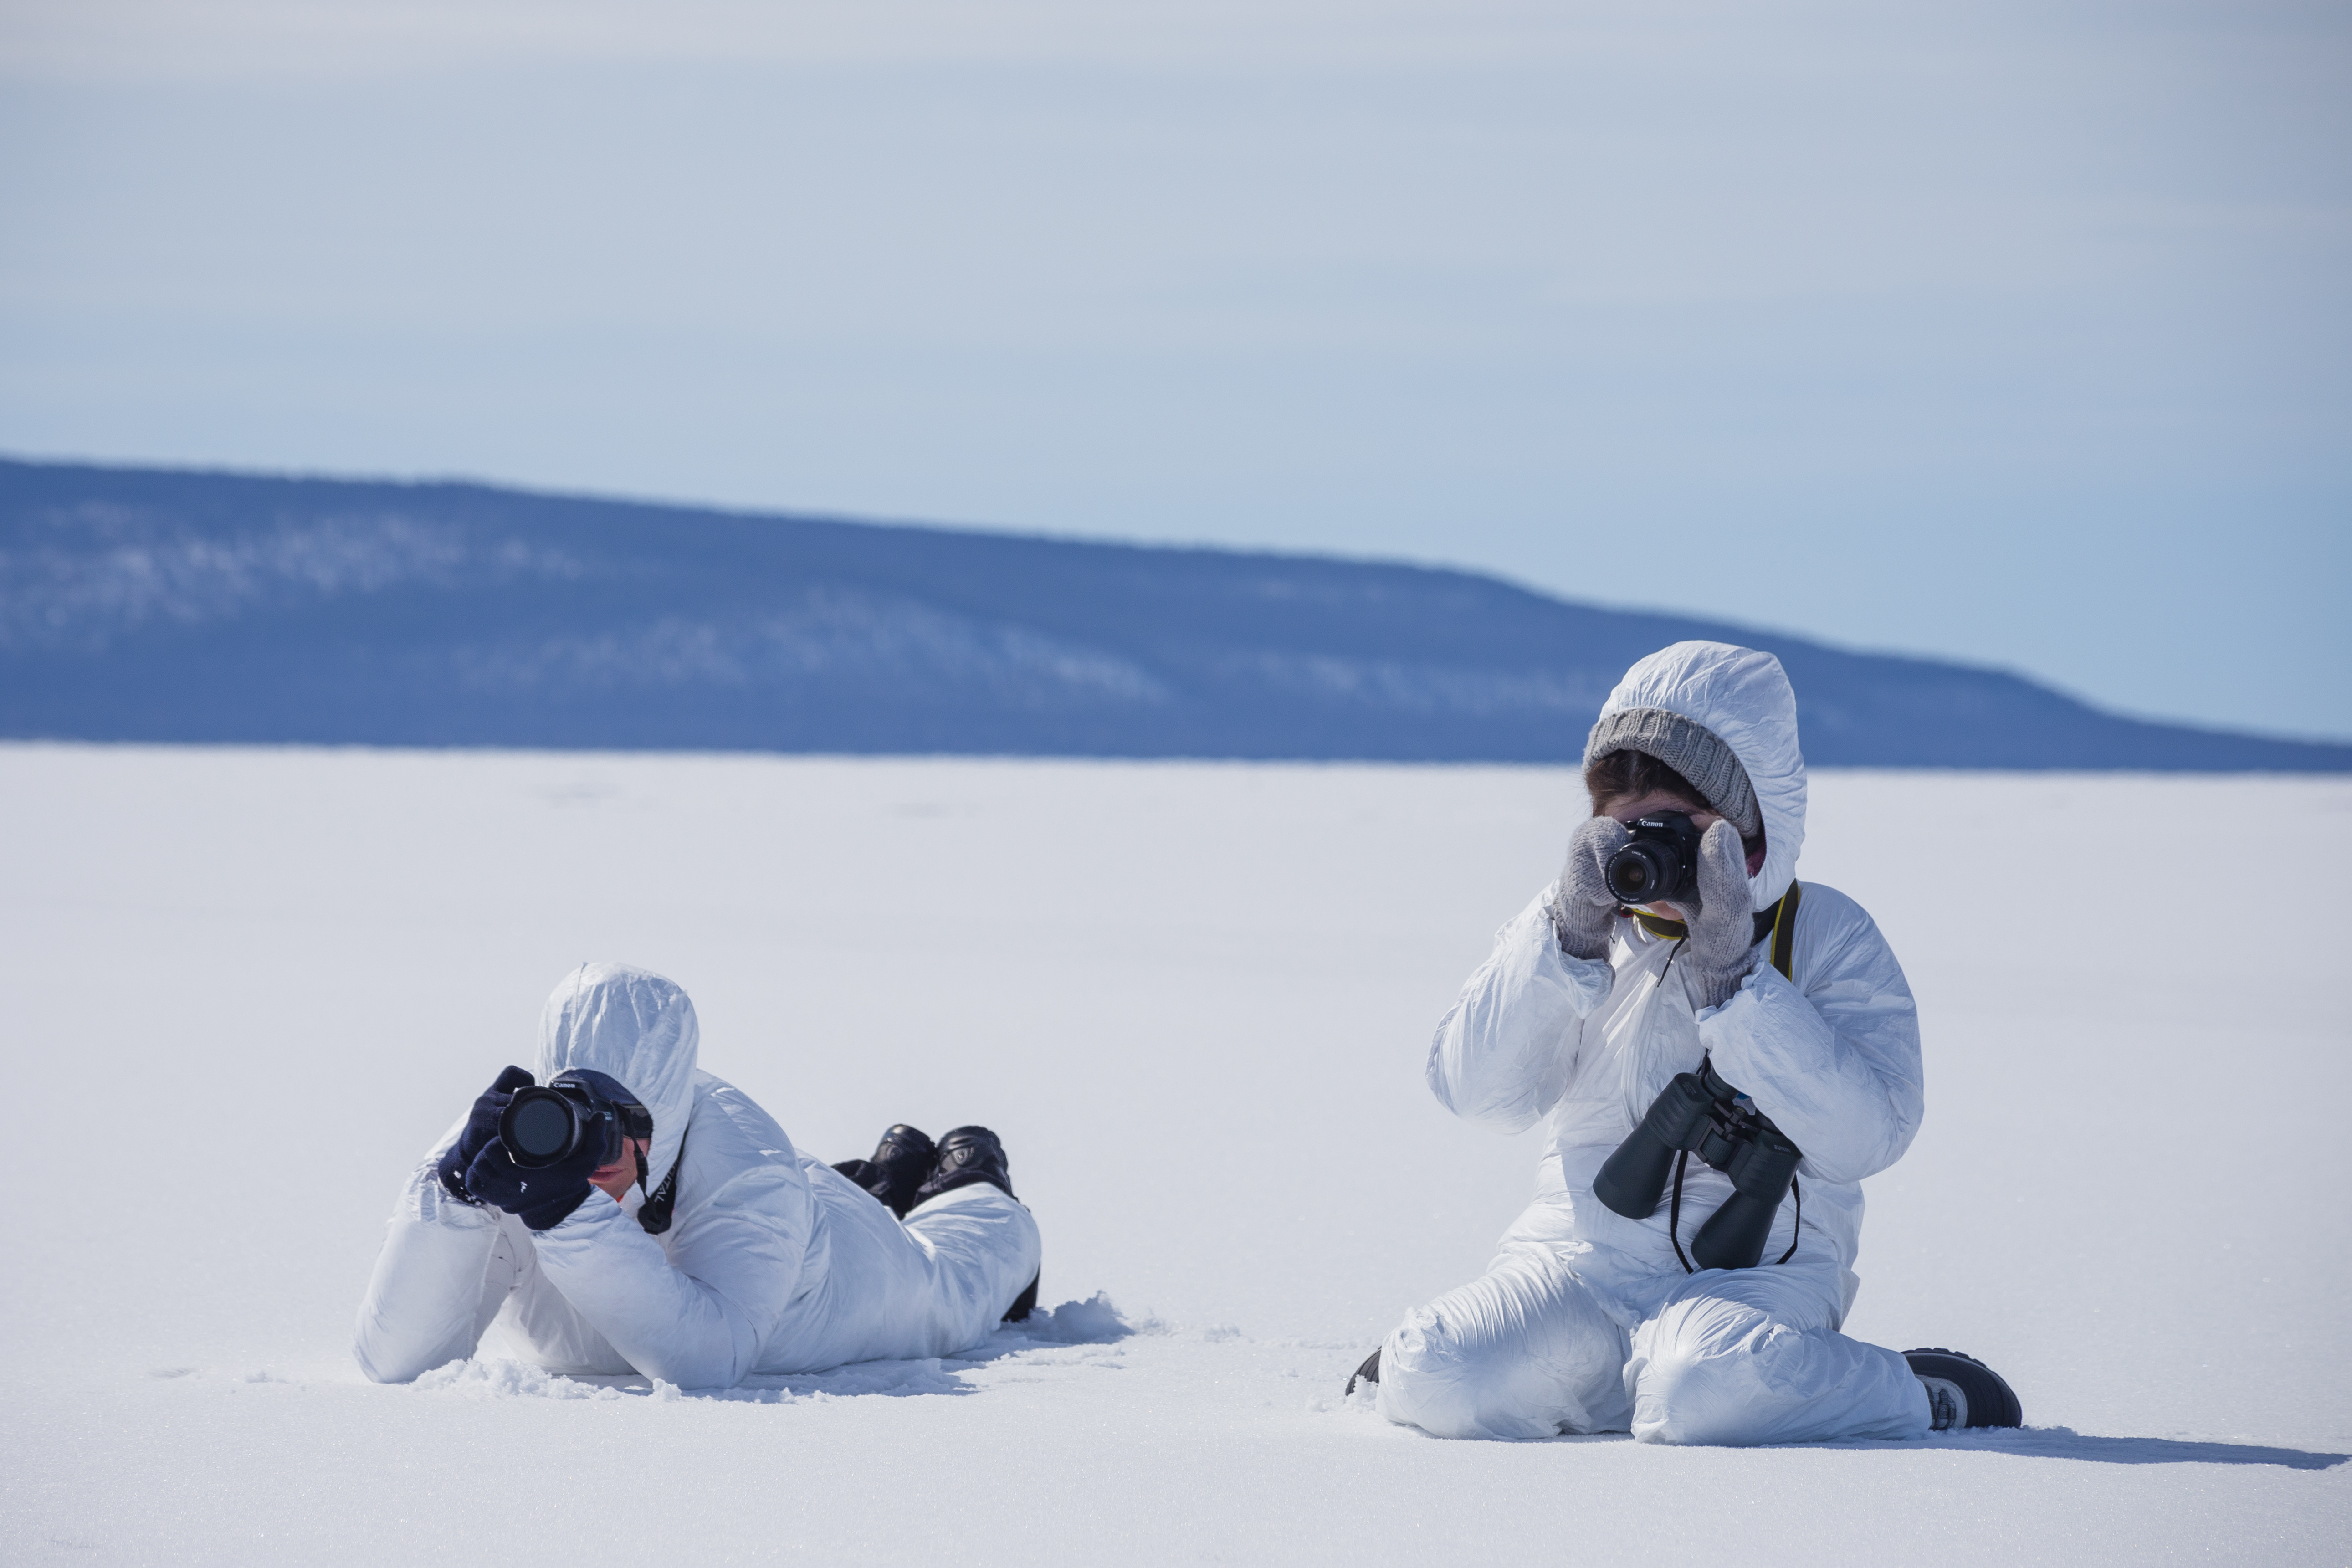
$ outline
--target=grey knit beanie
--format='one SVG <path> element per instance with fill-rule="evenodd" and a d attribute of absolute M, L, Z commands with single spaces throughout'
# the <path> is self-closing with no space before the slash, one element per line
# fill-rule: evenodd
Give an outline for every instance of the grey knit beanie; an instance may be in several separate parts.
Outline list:
<path fill-rule="evenodd" d="M 1708 730 L 1683 715 L 1660 708 L 1629 708 L 1604 714 L 1591 730 L 1584 756 L 1585 766 L 1615 752 L 1631 750 L 1645 753 L 1674 769 L 1696 787 L 1711 808 L 1732 824 L 1745 840 L 1759 837 L 1762 826 L 1758 801 L 1747 773 L 1730 748 Z"/>

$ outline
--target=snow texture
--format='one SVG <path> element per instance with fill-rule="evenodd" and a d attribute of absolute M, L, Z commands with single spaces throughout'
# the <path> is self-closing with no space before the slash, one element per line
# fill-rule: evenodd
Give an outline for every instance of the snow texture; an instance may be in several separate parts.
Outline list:
<path fill-rule="evenodd" d="M 1843 888 L 1881 921 L 1920 998 L 1928 1084 L 1925 1131 L 1869 1194 L 1852 1333 L 1888 1345 L 1948 1344 L 1985 1357 L 2020 1389 L 2029 1429 L 1912 1443 L 1733 1450 L 1656 1448 L 1612 1437 L 1445 1443 L 1381 1422 L 1345 1375 L 1407 1308 L 1475 1275 L 1530 1188 L 1535 1146 L 1454 1121 L 1423 1087 L 1428 1034 L 1499 925 L 1551 874 L 1577 808 L 1569 771 L 34 747 L 0 747 L 0 952 L 10 1010 L 0 1041 L 17 1178 L 0 1309 L 0 1558 L 11 1563 L 383 1563 L 511 1555 L 674 1562 L 1662 1562 L 1699 1552 L 1752 1563 L 2343 1563 L 2352 1533 L 2351 1241 L 2338 1122 L 2352 1083 L 2340 990 L 2352 915 L 2235 882 L 2258 867 L 2352 864 L 2352 780 L 1817 773 L 1801 876 Z M 1066 1303 L 964 1356 L 756 1380 L 718 1397 L 640 1380 L 549 1377 L 499 1345 L 402 1388 L 366 1384 L 345 1349 L 391 1194 L 419 1153 L 505 1061 L 528 1059 L 541 999 L 574 963 L 609 956 L 660 969 L 694 995 L 707 1066 L 752 1092 L 803 1147 L 845 1158 L 893 1121 L 995 1126 L 1044 1230 L 1045 1301 Z M 2246 853 L 2185 865 L 2180 847 L 2220 842 Z"/>

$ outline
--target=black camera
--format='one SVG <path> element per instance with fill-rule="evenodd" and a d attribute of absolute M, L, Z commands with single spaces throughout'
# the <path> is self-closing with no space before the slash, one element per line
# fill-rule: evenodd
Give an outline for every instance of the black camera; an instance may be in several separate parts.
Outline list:
<path fill-rule="evenodd" d="M 1622 905 L 1641 905 L 1679 898 L 1695 887 L 1702 836 L 1686 813 L 1668 812 L 1641 817 L 1630 826 L 1631 840 L 1609 858 L 1604 873 L 1610 893 Z"/>
<path fill-rule="evenodd" d="M 650 1142 L 653 1132 L 653 1115 L 618 1082 L 599 1071 L 573 1068 L 557 1075 L 546 1085 L 519 1089 L 499 1118 L 499 1135 L 516 1166 L 535 1170 L 564 1162 L 585 1145 L 599 1151 L 598 1168 L 614 1163 L 630 1138 Z"/>
<path fill-rule="evenodd" d="M 1735 1192 L 1699 1229 L 1690 1247 L 1690 1258 L 1701 1268 L 1736 1269 L 1759 1264 L 1777 1210 L 1792 1185 L 1802 1152 L 1704 1061 L 1698 1073 L 1679 1073 L 1602 1165 L 1593 1183 L 1593 1192 L 1609 1209 L 1632 1220 L 1655 1214 L 1673 1168 L 1690 1152 L 1729 1177 Z"/>

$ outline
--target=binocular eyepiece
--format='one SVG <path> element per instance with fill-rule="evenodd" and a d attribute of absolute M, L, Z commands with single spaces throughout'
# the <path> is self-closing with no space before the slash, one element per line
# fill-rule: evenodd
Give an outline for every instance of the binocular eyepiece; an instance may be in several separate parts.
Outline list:
<path fill-rule="evenodd" d="M 1603 870 L 1610 893 L 1622 905 L 1643 905 L 1683 897 L 1696 887 L 1701 836 L 1687 813 L 1667 812 L 1641 817 L 1630 826 L 1630 841 L 1610 857 Z"/>
<path fill-rule="evenodd" d="M 1593 1184 L 1593 1192 L 1609 1209 L 1629 1219 L 1644 1219 L 1656 1212 L 1678 1155 L 1696 1152 L 1705 1163 L 1728 1176 L 1735 1191 L 1700 1228 L 1690 1246 L 1690 1256 L 1699 1268 L 1737 1269 L 1759 1263 L 1773 1220 L 1794 1179 L 1802 1152 L 1759 1112 L 1741 1103 L 1741 1094 L 1705 1063 L 1698 1073 L 1679 1073 L 1654 1102 L 1643 1119 L 1603 1163 Z"/>
<path fill-rule="evenodd" d="M 586 1145 L 598 1150 L 597 1167 L 608 1166 L 619 1158 L 629 1137 L 650 1142 L 654 1122 L 649 1110 L 607 1074 L 576 1068 L 557 1075 L 546 1085 L 518 1089 L 499 1118 L 499 1135 L 516 1166 L 537 1170 L 562 1163 Z"/>

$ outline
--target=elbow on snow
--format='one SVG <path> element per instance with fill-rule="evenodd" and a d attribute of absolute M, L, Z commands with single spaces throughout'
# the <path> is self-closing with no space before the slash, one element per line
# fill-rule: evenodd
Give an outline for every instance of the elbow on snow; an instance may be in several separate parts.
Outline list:
<path fill-rule="evenodd" d="M 683 1391 L 719 1391 L 732 1388 L 740 1382 L 743 1373 L 730 1365 L 720 1365 L 683 1358 L 673 1361 L 667 1358 L 649 1357 L 637 1364 L 637 1371 L 651 1381 L 671 1384 Z"/>
<path fill-rule="evenodd" d="M 363 1373 L 371 1382 L 381 1384 L 396 1384 L 411 1383 L 427 1372 L 453 1358 L 446 1357 L 436 1358 L 413 1352 L 405 1356 L 387 1354 L 379 1347 L 371 1347 L 366 1341 L 361 1340 L 353 1344 L 354 1358 Z"/>

